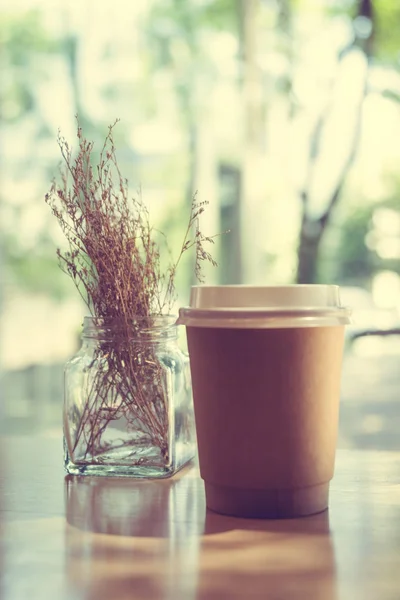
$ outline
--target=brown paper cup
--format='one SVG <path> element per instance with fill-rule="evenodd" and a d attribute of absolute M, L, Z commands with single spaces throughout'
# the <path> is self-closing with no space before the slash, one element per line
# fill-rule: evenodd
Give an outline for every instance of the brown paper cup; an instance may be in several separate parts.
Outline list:
<path fill-rule="evenodd" d="M 338 423 L 340 381 L 344 336 L 344 325 L 321 319 L 326 325 L 318 326 L 318 317 L 311 321 L 310 312 L 303 320 L 299 319 L 300 326 L 276 326 L 278 316 L 265 327 L 262 317 L 244 322 L 241 313 L 237 320 L 231 312 L 224 321 L 222 312 L 214 319 L 209 311 L 196 312 L 196 322 L 186 319 L 198 444 L 200 471 L 205 483 L 206 501 L 208 508 L 220 513 L 243 517 L 266 518 L 297 517 L 324 511 L 328 505 L 329 483 L 333 476 Z M 279 316 L 281 323 L 296 322 L 293 313 Z M 213 319 L 219 325 L 213 327 Z"/>
<path fill-rule="evenodd" d="M 201 475 L 205 482 L 207 507 L 221 513 L 252 517 L 291 517 L 310 514 L 324 510 L 328 504 L 329 482 L 333 475 L 338 419 L 339 395 L 344 326 L 326 327 L 271 329 L 221 329 L 188 327 L 187 332 L 191 369 Z"/>

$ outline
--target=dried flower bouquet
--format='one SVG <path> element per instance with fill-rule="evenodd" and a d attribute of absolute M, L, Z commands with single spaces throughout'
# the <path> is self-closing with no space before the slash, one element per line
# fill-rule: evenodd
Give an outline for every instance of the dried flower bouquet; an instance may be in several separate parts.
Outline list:
<path fill-rule="evenodd" d="M 193 248 L 196 254 L 195 269 L 197 277 L 201 280 L 201 263 L 205 260 L 216 264 L 203 245 L 214 241 L 200 232 L 198 219 L 206 204 L 193 200 L 186 230 L 177 260 L 163 270 L 161 262 L 159 235 L 150 224 L 148 210 L 140 194 L 133 198 L 129 196 L 127 180 L 123 178 L 118 165 L 113 134 L 117 120 L 108 130 L 96 167 L 92 166 L 93 142 L 86 140 L 78 123 L 78 148 L 75 158 L 67 141 L 60 136 L 58 140 L 64 164 L 61 170 L 61 182 L 54 181 L 45 199 L 59 223 L 68 243 L 67 251 L 57 250 L 60 266 L 72 278 L 92 317 L 85 319 L 84 343 L 80 352 L 67 366 L 67 374 L 64 420 L 66 467 L 69 472 L 102 474 L 101 465 L 108 465 L 107 473 L 124 474 L 149 474 L 146 470 L 128 470 L 124 467 L 143 467 L 149 464 L 160 476 L 172 473 L 171 438 L 180 428 L 185 436 L 185 422 L 184 409 L 179 415 L 171 404 L 171 395 L 176 387 L 170 377 L 180 373 L 180 357 L 170 345 L 174 319 L 168 316 L 175 298 L 175 278 L 177 267 L 184 253 Z"/>

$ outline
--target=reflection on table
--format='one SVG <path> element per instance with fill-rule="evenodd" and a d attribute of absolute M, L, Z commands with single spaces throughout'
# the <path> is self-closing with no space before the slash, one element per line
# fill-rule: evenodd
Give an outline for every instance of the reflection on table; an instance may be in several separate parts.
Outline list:
<path fill-rule="evenodd" d="M 172 479 L 153 481 L 64 476 L 61 467 L 62 448 L 60 431 L 57 436 L 3 437 L 0 482 L 0 515 L 3 534 L 3 600 L 55 598 L 60 600 L 126 598 L 148 598 L 173 600 L 241 598 L 348 600 L 397 600 L 400 584 L 400 454 L 392 452 L 339 451 L 329 511 L 308 518 L 276 521 L 235 519 L 206 511 L 203 487 L 196 465 L 189 466 Z"/>
<path fill-rule="evenodd" d="M 335 560 L 327 512 L 308 519 L 295 521 L 252 521 L 228 518 L 205 510 L 203 490 L 196 470 L 192 467 L 173 480 L 128 482 L 123 480 L 66 477 L 65 482 L 67 523 L 65 533 L 67 552 L 66 560 L 68 581 L 72 581 L 74 590 L 90 589 L 92 598 L 120 597 L 134 590 L 135 597 L 168 598 L 223 598 L 229 591 L 229 597 L 247 597 L 250 591 L 254 594 L 263 595 L 266 585 L 271 593 L 285 593 L 289 598 L 293 593 L 314 594 L 327 600 L 336 598 Z"/>

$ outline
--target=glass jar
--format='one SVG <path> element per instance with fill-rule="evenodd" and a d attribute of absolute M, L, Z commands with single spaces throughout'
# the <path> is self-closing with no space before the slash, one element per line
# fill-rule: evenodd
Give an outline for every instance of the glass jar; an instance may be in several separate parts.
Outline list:
<path fill-rule="evenodd" d="M 104 475 L 146 477 L 170 477 L 193 457 L 195 452 L 195 440 L 189 362 L 177 345 L 177 329 L 174 318 L 170 316 L 139 317 L 128 323 L 121 321 L 108 322 L 88 316 L 84 320 L 81 349 L 65 366 L 64 431 L 65 468 L 68 473 L 78 475 Z"/>

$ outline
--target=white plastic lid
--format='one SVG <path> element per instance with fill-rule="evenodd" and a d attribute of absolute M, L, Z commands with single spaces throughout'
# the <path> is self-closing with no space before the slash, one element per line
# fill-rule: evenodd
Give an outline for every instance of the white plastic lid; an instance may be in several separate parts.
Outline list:
<path fill-rule="evenodd" d="M 177 323 L 192 327 L 241 328 L 262 328 L 347 325 L 350 321 L 350 310 L 340 305 L 340 294 L 339 287 L 335 285 L 309 285 L 265 286 L 226 285 L 222 286 L 193 286 L 191 290 L 190 306 L 180 309 Z"/>

